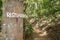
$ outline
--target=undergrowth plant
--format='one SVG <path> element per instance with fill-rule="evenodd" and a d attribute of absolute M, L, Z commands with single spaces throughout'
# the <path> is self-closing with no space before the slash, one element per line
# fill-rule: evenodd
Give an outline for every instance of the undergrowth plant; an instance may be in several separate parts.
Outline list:
<path fill-rule="evenodd" d="M 25 24 L 24 24 L 24 27 L 26 31 L 25 31 L 26 35 L 29 35 L 29 32 L 32 35 L 32 32 L 33 32 L 31 29 L 34 29 L 32 28 L 34 24 L 36 24 L 38 21 L 39 27 L 44 27 L 47 26 L 48 24 L 51 24 L 52 23 L 54 24 L 56 22 L 60 21 L 60 0 L 26 0 L 24 2 L 25 9 L 24 10 L 25 13 L 29 18 L 28 19 L 24 19 L 28 21 L 24 21 Z M 33 23 L 30 23 L 30 20 L 32 20 Z M 33 18 L 34 20 L 32 20 Z M 33 21 L 34 21 L 34 22 Z M 47 24 L 47 25 L 46 24 Z M 45 25 L 45 26 L 44 26 Z"/>

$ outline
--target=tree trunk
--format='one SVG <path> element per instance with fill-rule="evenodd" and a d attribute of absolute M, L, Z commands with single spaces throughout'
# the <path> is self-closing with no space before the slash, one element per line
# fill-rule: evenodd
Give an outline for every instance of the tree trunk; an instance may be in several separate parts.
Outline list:
<path fill-rule="evenodd" d="M 3 21 L 2 30 L 3 36 L 3 40 L 23 40 L 23 18 L 18 17 L 11 17 L 10 14 L 13 14 L 12 16 L 15 14 L 12 13 L 21 14 L 23 13 L 23 5 L 22 0 L 6 0 L 4 4 L 3 5 L 3 16 L 2 23 Z M 8 17 L 8 15 L 9 15 L 9 16 Z"/>

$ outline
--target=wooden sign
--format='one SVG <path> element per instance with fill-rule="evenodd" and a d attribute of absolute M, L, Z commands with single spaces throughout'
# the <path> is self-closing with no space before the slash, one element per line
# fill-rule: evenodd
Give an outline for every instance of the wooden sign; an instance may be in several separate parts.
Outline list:
<path fill-rule="evenodd" d="M 19 14 L 23 14 L 23 3 L 22 0 L 6 0 L 5 3 L 3 4 L 3 19 L 2 19 L 3 25 L 2 25 L 3 40 L 23 40 L 23 18 L 20 17 L 14 17 L 14 15 L 19 15 Z M 12 15 L 13 17 L 12 18 L 10 14 L 13 14 L 13 15 Z M 14 14 L 13 13 L 14 13 Z"/>

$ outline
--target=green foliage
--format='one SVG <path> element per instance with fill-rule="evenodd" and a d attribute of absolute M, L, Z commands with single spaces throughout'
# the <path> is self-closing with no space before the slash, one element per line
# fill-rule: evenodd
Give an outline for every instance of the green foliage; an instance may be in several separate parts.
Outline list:
<path fill-rule="evenodd" d="M 4 3 L 6 1 L 4 0 L 0 0 Z"/>
<path fill-rule="evenodd" d="M 2 13 L 2 0 L 0 0 L 0 32 L 1 30 L 1 25 Z"/>
<path fill-rule="evenodd" d="M 1 22 L 2 12 L 2 1 L 0 0 L 0 20 Z"/>
<path fill-rule="evenodd" d="M 2 4 L 3 4 L 5 0 L 0 0 L 0 22 L 2 18 Z"/>
<path fill-rule="evenodd" d="M 24 20 L 24 35 L 25 33 L 24 37 L 26 38 L 30 38 L 28 37 L 32 36 L 32 32 L 33 34 L 32 30 L 33 31 L 31 23 L 30 25 L 29 23 L 25 18 Z"/>
<path fill-rule="evenodd" d="M 38 21 L 37 21 L 38 23 L 42 18 L 44 22 L 44 18 L 48 24 L 56 21 L 60 21 L 60 0 L 26 0 L 24 1 L 25 9 L 24 11 L 26 15 L 30 18 L 32 18 L 36 20 L 40 20 Z M 25 22 L 27 25 L 30 23 L 26 23 L 27 21 Z M 26 26 L 25 24 L 26 29 L 28 26 Z M 26 18 L 26 20 L 27 20 L 27 19 Z M 46 23 L 45 22 L 45 24 L 46 24 Z M 29 25 L 29 26 L 30 26 L 31 25 Z M 27 31 L 27 33 L 28 33 L 28 32 Z"/>
<path fill-rule="evenodd" d="M 0 9 L 2 6 L 2 1 L 0 0 Z"/>
<path fill-rule="evenodd" d="M 25 13 L 29 16 L 31 16 L 35 18 L 38 17 L 36 18 L 41 18 L 45 16 L 45 17 L 49 17 L 49 16 L 57 14 L 56 13 L 56 12 L 60 11 L 60 0 L 27 0 L 23 3 L 25 3 Z"/>

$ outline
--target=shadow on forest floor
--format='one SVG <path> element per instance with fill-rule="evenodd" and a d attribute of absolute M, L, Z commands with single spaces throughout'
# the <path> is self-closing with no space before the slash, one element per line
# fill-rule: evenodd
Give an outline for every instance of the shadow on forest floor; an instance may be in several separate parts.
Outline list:
<path fill-rule="evenodd" d="M 33 36 L 35 37 L 32 39 L 31 37 L 31 39 L 29 38 L 25 40 L 33 40 L 34 39 L 35 40 L 60 40 L 60 35 L 59 37 L 60 33 L 60 24 L 56 25 L 55 25 L 51 27 L 47 28 L 47 30 L 45 30 L 49 33 L 48 34 L 47 36 L 42 36 L 44 37 L 39 36 L 39 34 L 34 34 Z"/>

